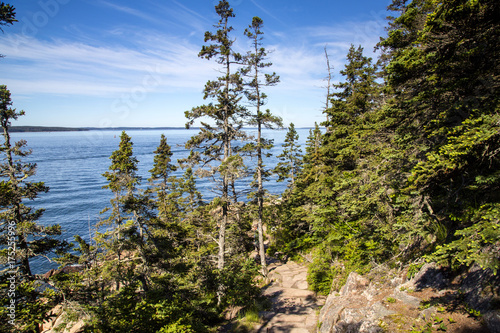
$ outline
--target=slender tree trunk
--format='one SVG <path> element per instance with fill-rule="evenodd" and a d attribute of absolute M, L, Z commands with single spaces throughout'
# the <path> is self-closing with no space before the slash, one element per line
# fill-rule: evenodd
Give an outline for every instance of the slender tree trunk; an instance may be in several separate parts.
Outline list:
<path fill-rule="evenodd" d="M 228 218 L 229 190 L 227 171 L 223 174 L 222 203 L 222 220 L 219 229 L 219 239 L 218 243 L 219 248 L 218 259 L 218 269 L 221 270 L 225 267 L 225 237 Z M 224 158 L 223 162 L 226 162 L 230 156 L 231 152 L 229 133 L 229 92 L 230 59 L 228 53 L 225 57 L 226 72 L 225 93 L 225 104 L 223 108 L 224 126 Z M 225 31 L 227 31 L 227 20 L 226 18 L 225 27 Z"/>
<path fill-rule="evenodd" d="M 219 242 L 218 269 L 221 270 L 225 267 L 225 233 L 227 224 L 228 216 L 229 192 L 229 183 L 228 185 L 229 178 L 227 175 L 227 171 L 225 171 L 223 175 L 222 196 L 222 219 L 221 224 L 219 230 Z M 224 107 L 224 129 L 225 133 L 224 146 L 224 158 L 223 162 L 226 162 L 230 156 L 230 149 L 228 118 L 228 107 L 227 103 Z M 227 73 L 229 73 L 229 58 L 227 61 Z M 229 82 L 226 81 L 226 92 L 228 89 Z M 227 98 L 227 91 L 226 96 Z"/>
<path fill-rule="evenodd" d="M 324 49 L 326 59 L 328 75 L 327 78 L 327 92 L 325 105 L 325 109 L 326 111 L 329 107 L 330 98 L 331 94 L 330 92 L 332 75 L 332 73 L 331 75 L 332 69 L 330 65 L 329 57 L 327 52 L 326 45 Z M 327 113 L 327 121 L 329 121 L 329 117 Z"/>
<path fill-rule="evenodd" d="M 19 248 L 23 254 L 21 260 L 21 272 L 22 272 L 28 276 L 32 276 L 32 274 L 29 261 L 29 255 L 28 251 L 29 251 L 27 243 L 23 235 L 19 236 L 19 242 L 18 244 Z"/>
<path fill-rule="evenodd" d="M 263 185 L 262 173 L 263 165 L 262 157 L 261 136 L 261 121 L 259 117 L 258 124 L 258 146 L 257 150 L 258 158 L 258 165 L 257 169 L 258 185 L 258 224 L 259 250 L 259 254 L 261 262 L 262 273 L 265 278 L 267 278 L 268 272 L 266 259 L 265 252 L 264 240 L 263 223 L 263 199 L 264 194 Z M 257 109 L 259 110 L 260 106 L 258 104 Z"/>

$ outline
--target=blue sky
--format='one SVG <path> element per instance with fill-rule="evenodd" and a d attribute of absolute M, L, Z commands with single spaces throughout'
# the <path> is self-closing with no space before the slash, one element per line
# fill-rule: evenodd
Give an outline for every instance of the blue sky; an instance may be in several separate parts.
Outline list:
<path fill-rule="evenodd" d="M 119 0 L 5 0 L 16 8 L 18 22 L 11 26 L 6 26 L 0 34 L 0 54 L 7 56 L 0 60 L 0 84 L 5 84 L 11 92 L 15 108 L 27 111 L 14 125 L 115 127 L 124 126 L 185 126 L 184 111 L 205 103 L 202 92 L 206 82 L 218 76 L 218 65 L 214 62 L 196 57 L 202 46 L 205 30 L 214 31 L 213 25 L 218 21 L 214 8 L 218 1 L 206 0 Z M 231 20 L 236 49 L 245 54 L 249 44 L 243 32 L 255 15 L 264 20 L 264 46 L 272 52 L 269 57 L 273 65 L 270 69 L 281 76 L 281 83 L 266 90 L 270 100 L 266 107 L 283 118 L 286 124 L 293 122 L 299 127 L 313 126 L 315 122 L 323 121 L 322 109 L 325 100 L 327 75 L 324 47 L 327 47 L 335 81 L 342 79 L 338 73 L 343 67 L 347 51 L 351 43 L 364 46 L 366 55 L 376 58 L 372 48 L 385 33 L 387 7 L 392 0 L 327 0 L 315 1 L 293 0 L 229 0 L 236 16 Z"/>

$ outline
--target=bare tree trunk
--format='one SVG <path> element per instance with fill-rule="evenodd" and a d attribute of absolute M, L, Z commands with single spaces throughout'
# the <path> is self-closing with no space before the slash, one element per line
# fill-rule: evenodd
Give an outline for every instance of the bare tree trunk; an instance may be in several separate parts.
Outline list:
<path fill-rule="evenodd" d="M 327 92 L 325 106 L 325 111 L 329 109 L 330 97 L 331 93 L 330 89 L 331 87 L 332 73 L 332 68 L 330 64 L 329 57 L 328 55 L 326 45 L 324 49 L 326 59 L 328 75 L 327 78 Z M 330 118 L 327 112 L 326 115 L 326 119 L 328 123 L 330 119 Z M 327 130 L 331 127 L 327 126 Z"/>
<path fill-rule="evenodd" d="M 267 278 L 268 272 L 266 259 L 265 252 L 264 240 L 263 223 L 263 199 L 264 194 L 263 185 L 262 175 L 263 163 L 262 158 L 261 135 L 261 123 L 259 118 L 258 125 L 258 182 L 258 227 L 259 249 L 259 257 L 260 255 L 262 273 L 265 278 Z M 259 111 L 259 104 L 257 107 Z"/>

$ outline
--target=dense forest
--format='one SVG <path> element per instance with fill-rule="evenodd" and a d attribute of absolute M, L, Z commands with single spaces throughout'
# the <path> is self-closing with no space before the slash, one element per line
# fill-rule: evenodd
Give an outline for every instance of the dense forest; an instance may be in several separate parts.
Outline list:
<path fill-rule="evenodd" d="M 307 278 L 313 291 L 325 294 L 343 281 L 352 270 L 362 274 L 379 264 L 416 269 L 428 260 L 457 272 L 475 264 L 497 275 L 499 267 L 500 239 L 500 67 L 500 4 L 495 0 L 393 0 L 386 34 L 377 45 L 379 59 L 368 58 L 361 46 L 351 45 L 337 82 L 329 87 L 323 122 L 310 131 L 304 151 L 299 148 L 294 124 L 287 125 L 288 131 L 278 166 L 271 170 L 265 166 L 273 142 L 263 137 L 261 128 L 283 128 L 282 120 L 266 108 L 266 87 L 279 84 L 279 76 L 271 71 L 264 45 L 264 22 L 256 16 L 243 33 L 252 46 L 245 55 L 236 52 L 232 46 L 236 36 L 230 24 L 235 14 L 227 1 L 223 0 L 214 7 L 220 19 L 207 33 L 199 57 L 220 65 L 220 76 L 206 83 L 203 96 L 207 103 L 185 112 L 188 127 L 201 123 L 200 132 L 185 144 L 191 155 L 176 163 L 166 137 L 161 136 L 148 180 L 139 178 L 131 139 L 124 130 L 105 177 L 113 198 L 103 209 L 95 238 L 88 242 L 77 235 L 73 244 L 58 240 L 63 231 L 58 225 L 45 226 L 37 222 L 44 211 L 25 204 L 49 189 L 41 182 L 29 182 L 37 166 L 22 161 L 29 153 L 25 141 L 11 143 L 10 124 L 25 113 L 14 109 L 7 86 L 0 86 L 0 118 L 4 139 L 1 146 L 0 183 L 0 238 L 3 272 L 0 278 L 2 332 L 38 332 L 55 304 L 63 304 L 70 319 L 86 318 L 85 332 L 209 332 L 219 325 L 224 308 L 237 305 L 258 307 L 260 288 L 267 276 L 266 258 L 276 254 L 298 258 L 313 255 Z M 69 269 L 48 279 L 52 288 L 39 288 L 40 279 L 31 273 L 30 258 L 47 255 L 64 267 L 84 267 L 76 273 Z M 196 188 L 196 177 L 212 178 L 217 196 L 208 203 Z M 289 184 L 280 198 L 270 196 L 265 189 L 270 176 Z M 16 22 L 13 6 L 0 2 L 0 25 L 7 26 Z M 244 192 L 235 186 L 236 180 L 253 175 L 253 180 Z M 257 127 L 257 137 L 249 137 L 243 126 Z M 248 256 L 256 244 L 260 260 L 256 261 Z M 184 170 L 183 178 L 170 175 L 180 167 Z"/>

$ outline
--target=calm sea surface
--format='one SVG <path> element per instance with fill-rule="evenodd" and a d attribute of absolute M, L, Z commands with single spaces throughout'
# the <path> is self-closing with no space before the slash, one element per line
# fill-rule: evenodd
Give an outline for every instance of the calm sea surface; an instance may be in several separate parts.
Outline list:
<path fill-rule="evenodd" d="M 29 181 L 43 181 L 51 189 L 29 204 L 39 208 L 44 208 L 45 212 L 40 220 L 41 225 L 60 224 L 63 229 L 63 239 L 73 242 L 73 235 L 79 235 L 88 241 L 89 237 L 89 227 L 93 227 L 99 219 L 99 212 L 108 206 L 112 196 L 110 191 L 101 187 L 107 183 L 102 174 L 108 170 L 111 162 L 109 158 L 112 152 L 118 148 L 121 131 L 89 131 L 81 132 L 12 133 L 12 140 L 25 139 L 32 154 L 22 161 L 37 163 L 37 173 Z M 131 130 L 126 133 L 132 138 L 134 155 L 139 159 L 139 174 L 143 179 L 142 184 L 146 186 L 149 172 L 153 165 L 154 152 L 159 144 L 161 134 L 165 134 L 174 154 L 173 161 L 187 156 L 189 152 L 184 149 L 184 143 L 199 130 L 173 129 L 175 130 Z M 265 138 L 274 139 L 275 147 L 272 151 L 273 156 L 264 163 L 269 167 L 273 167 L 277 164 L 276 156 L 280 154 L 286 131 L 265 130 Z M 32 263 L 33 273 L 41 273 L 58 266 L 43 259 L 34 259 Z M 207 200 L 214 195 L 211 191 L 214 185 L 207 180 L 201 178 L 198 182 L 198 188 Z M 281 194 L 287 184 L 272 181 L 265 187 L 273 194 Z M 309 132 L 309 129 L 297 129 L 300 144 L 304 145 Z M 184 170 L 179 170 L 174 175 L 181 176 Z M 245 187 L 249 182 L 242 182 L 239 187 Z M 255 161 L 248 161 L 249 165 Z"/>

